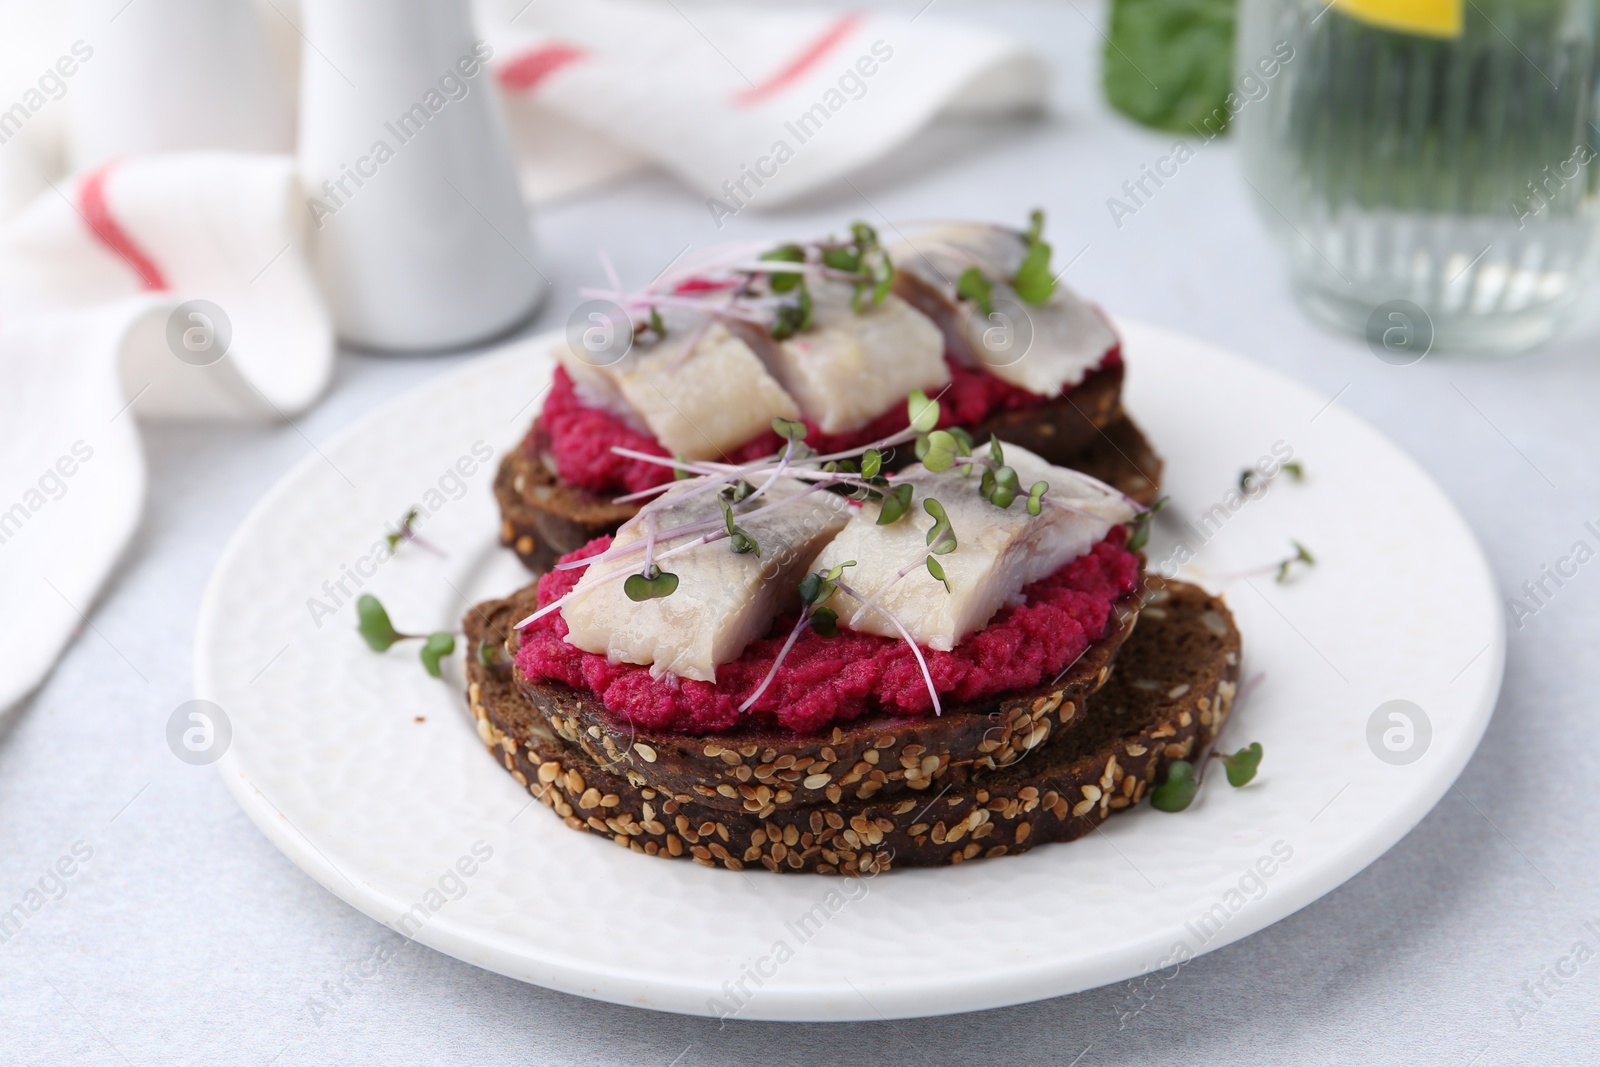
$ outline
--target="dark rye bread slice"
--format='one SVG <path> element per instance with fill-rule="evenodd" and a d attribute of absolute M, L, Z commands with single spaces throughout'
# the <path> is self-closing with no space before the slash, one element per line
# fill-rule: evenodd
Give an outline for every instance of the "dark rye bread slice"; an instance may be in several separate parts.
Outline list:
<path fill-rule="evenodd" d="M 481 738 L 510 773 L 572 828 L 600 834 L 637 853 L 692 859 L 738 871 L 759 864 L 772 871 L 855 875 L 879 873 L 897 867 L 936 866 L 1024 852 L 1038 844 L 1080 838 L 1113 813 L 1138 803 L 1175 759 L 1194 758 L 1222 727 L 1237 691 L 1241 639 L 1223 602 L 1190 585 L 1153 579 L 1144 621 L 1122 651 L 1115 676 L 1091 698 L 1081 726 L 1035 757 L 930 795 L 854 800 L 779 811 L 767 817 L 683 802 L 646 784 L 633 772 L 611 774 L 558 736 L 512 680 L 509 665 L 486 667 L 473 655 L 468 658 L 469 701 Z M 503 600 L 468 616 L 469 649 L 486 636 L 492 642 L 512 619 Z"/>
<path fill-rule="evenodd" d="M 502 516 L 501 543 L 512 549 L 531 571 L 544 572 L 562 556 L 615 529 L 638 511 L 636 505 L 612 503 L 610 499 L 561 482 L 546 455 L 542 426 L 536 421 L 524 443 L 503 456 L 493 487 Z M 1087 472 L 1148 506 L 1158 497 L 1162 462 L 1133 421 L 1118 413 L 1103 429 L 1095 427 L 1093 443 L 1073 454 L 1063 455 L 1020 442 L 1057 464 Z M 987 440 L 987 431 L 978 438 Z M 1011 440 L 1001 431 L 1002 440 Z"/>
<path fill-rule="evenodd" d="M 678 799 L 714 809 L 767 815 L 782 808 L 928 791 L 967 781 L 973 774 L 1013 764 L 1044 746 L 1053 736 L 1074 727 L 1089 696 L 1109 678 L 1118 652 L 1136 625 L 1139 597 L 1137 591 L 1115 603 L 1106 634 L 1064 671 L 1048 683 L 995 698 L 946 705 L 941 716 L 872 715 L 813 737 L 799 737 L 779 726 L 748 727 L 711 738 L 644 730 L 615 716 L 594 694 L 558 683 L 516 680 L 528 700 L 556 733 L 610 773 L 627 776 Z M 536 609 L 535 586 L 529 585 L 510 598 L 508 618 L 513 622 Z M 505 655 L 515 656 L 517 636 L 514 632 L 504 646 Z"/>

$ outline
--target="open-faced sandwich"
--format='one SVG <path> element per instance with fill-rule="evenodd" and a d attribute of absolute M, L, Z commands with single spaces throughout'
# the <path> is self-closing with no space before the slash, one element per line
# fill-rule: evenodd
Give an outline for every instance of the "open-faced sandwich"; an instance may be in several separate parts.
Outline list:
<path fill-rule="evenodd" d="M 574 828 L 605 835 L 635 851 L 727 867 L 856 874 L 1010 854 L 1089 832 L 1100 819 L 1138 802 L 1173 762 L 1191 758 L 1220 728 L 1236 692 L 1240 639 L 1222 602 L 1189 585 L 1146 586 L 1140 549 L 1151 510 L 1144 501 L 994 434 L 978 442 L 930 397 L 961 371 L 944 353 L 976 328 L 961 301 L 999 301 L 1032 285 L 1025 263 L 1036 232 L 1019 237 L 1023 267 L 984 249 L 990 230 L 957 228 L 930 244 L 930 268 L 896 304 L 866 233 L 822 273 L 768 271 L 723 295 L 807 292 L 808 315 L 837 298 L 851 330 L 820 326 L 812 347 L 760 360 L 719 317 L 652 326 L 664 347 L 681 331 L 680 346 L 635 354 L 632 374 L 653 359 L 711 360 L 754 377 L 738 416 L 726 412 L 725 452 L 690 449 L 656 408 L 655 449 L 612 444 L 612 454 L 665 474 L 636 489 L 612 528 L 561 556 L 535 585 L 468 613 L 469 699 L 481 736 L 515 777 Z M 875 378 L 862 368 L 861 314 L 922 357 L 891 361 L 899 399 L 880 401 Z M 838 248 L 784 249 L 775 261 L 808 268 Z M 1103 372 L 1116 343 L 1107 330 L 1098 362 L 1083 352 L 1080 381 Z M 685 390 L 684 368 L 667 365 L 654 386 Z M 910 304 L 934 310 L 944 328 L 913 342 L 927 324 Z M 991 265 L 980 286 L 966 274 L 969 253 Z M 865 275 L 834 295 L 832 272 Z M 625 375 L 606 379 L 626 398 L 634 384 Z M 805 334 L 799 319 L 790 335 L 767 340 L 780 346 Z M 934 282 L 955 272 L 956 299 Z M 858 369 L 828 378 L 834 358 Z M 745 417 L 759 405 L 763 434 Z"/>
<path fill-rule="evenodd" d="M 1124 368 L 1119 340 L 1100 313 L 1056 279 L 1037 212 L 1026 232 L 981 223 L 942 223 L 907 228 L 902 242 L 886 250 L 872 228 L 857 222 L 847 238 L 721 248 L 670 271 L 642 292 L 589 292 L 612 305 L 624 321 L 595 330 L 575 329 L 555 353 L 558 364 L 550 391 L 520 447 L 504 457 L 494 485 L 502 516 L 501 540 L 536 572 L 619 527 L 639 511 L 640 502 L 674 476 L 661 458 L 739 463 L 774 453 L 783 441 L 771 428 L 774 418 L 803 424 L 809 446 L 821 454 L 858 448 L 906 429 L 905 398 L 913 389 L 940 400 L 940 426 L 1023 446 L 1049 463 L 1090 472 L 1145 505 L 1157 497 L 1161 463 L 1121 407 Z"/>

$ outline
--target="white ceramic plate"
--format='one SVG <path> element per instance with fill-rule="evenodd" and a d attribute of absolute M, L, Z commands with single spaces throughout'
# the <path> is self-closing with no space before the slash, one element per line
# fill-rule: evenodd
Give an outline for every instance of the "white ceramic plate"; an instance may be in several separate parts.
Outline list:
<path fill-rule="evenodd" d="M 1448 499 L 1402 452 L 1337 405 L 1249 362 L 1180 335 L 1126 323 L 1127 403 L 1166 459 L 1170 506 L 1151 541 L 1152 565 L 1168 560 L 1180 539 L 1198 554 L 1180 573 L 1225 591 L 1245 638 L 1245 677 L 1265 672 L 1229 724 L 1228 743 L 1263 742 L 1266 756 L 1258 782 L 1236 792 L 1215 774 L 1189 812 L 1170 816 L 1143 806 L 1109 820 L 1102 832 L 1012 858 L 861 880 L 729 871 L 638 856 L 597 837 L 572 832 L 528 796 L 483 749 L 465 709 L 458 663 L 438 682 L 423 674 L 411 645 L 374 655 L 353 631 L 356 579 L 383 599 L 400 629 L 450 628 L 473 601 L 513 590 L 526 576 L 496 542 L 497 516 L 489 489 L 497 456 L 516 441 L 548 381 L 547 337 L 519 344 L 475 362 L 391 404 L 304 460 L 251 513 L 216 568 L 201 611 L 196 650 L 196 693 L 225 709 L 233 740 L 218 765 L 231 791 L 264 833 L 318 882 L 365 913 L 447 954 L 512 977 L 585 996 L 669 1011 L 784 1020 L 880 1019 L 975 1010 L 1063 994 L 1139 975 L 1241 938 L 1316 900 L 1372 862 L 1420 820 L 1456 778 L 1485 730 L 1501 680 L 1504 646 L 1503 614 L 1481 550 Z M 1260 498 L 1228 507 L 1241 471 L 1277 446 L 1305 464 L 1303 485 L 1281 475 Z M 1393 699 L 1420 707 L 1405 765 L 1368 734 L 1375 709 Z M 370 562 L 383 533 L 413 504 L 426 510 L 417 527 L 445 559 L 412 544 L 381 566 Z M 1291 538 L 1307 544 L 1319 562 L 1290 585 L 1251 571 L 1289 554 Z M 1208 541 L 1183 524 L 1220 504 L 1207 521 Z M 1383 720 L 1391 744 L 1405 745 L 1405 724 Z"/>

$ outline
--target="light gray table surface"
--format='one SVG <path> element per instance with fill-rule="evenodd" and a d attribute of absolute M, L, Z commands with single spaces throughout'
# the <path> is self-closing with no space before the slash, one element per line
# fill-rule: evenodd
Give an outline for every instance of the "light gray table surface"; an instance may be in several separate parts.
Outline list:
<path fill-rule="evenodd" d="M 46 684 L 0 728 L 0 909 L 15 903 L 77 842 L 93 856 L 0 952 L 0 1064 L 754 1064 L 851 1063 L 1256 1064 L 1571 1064 L 1600 1062 L 1600 792 L 1600 734 L 1592 727 L 1600 684 L 1600 564 L 1590 563 L 1510 638 L 1503 695 L 1487 736 L 1453 791 L 1387 855 L 1327 897 L 1260 933 L 1199 959 L 1132 1019 L 1130 990 L 1116 986 L 1008 1009 L 922 1020 L 849 1024 L 728 1024 L 596 1003 L 504 979 L 408 942 L 327 893 L 260 836 L 214 773 L 176 760 L 163 739 L 168 714 L 191 695 L 191 649 L 198 605 L 211 568 L 245 512 L 310 447 L 401 393 L 460 364 L 470 353 L 404 360 L 345 354 L 326 400 L 291 428 L 144 426 L 151 481 L 144 523 L 84 629 Z M 949 9 L 1024 33 L 1051 61 L 1055 80 L 1047 119 L 937 127 L 868 172 L 779 214 L 744 213 L 719 233 L 701 200 L 664 176 L 643 176 L 541 212 L 536 227 L 555 289 L 530 331 L 560 325 L 578 286 L 598 281 L 594 250 L 605 245 L 626 277 L 650 277 L 684 248 L 734 236 L 808 234 L 854 218 L 970 216 L 1016 219 L 1043 203 L 1073 284 L 1112 311 L 1196 335 L 1295 377 L 1382 428 L 1441 483 L 1481 538 L 1501 587 L 1509 594 L 1600 523 L 1595 457 L 1600 454 L 1600 333 L 1590 324 L 1544 350 L 1506 362 L 1430 358 L 1404 369 L 1377 361 L 1363 343 L 1321 332 L 1292 305 L 1281 256 L 1257 216 L 1228 143 L 1209 144 L 1136 215 L 1115 226 L 1104 201 L 1175 142 L 1109 113 L 1095 87 L 1103 10 L 1007 2 Z M 399 951 L 374 979 L 349 979 L 383 945 Z M 1406 611 L 1405 603 L 1373 603 L 1373 612 Z M 1584 942 L 1583 963 L 1561 964 Z"/>

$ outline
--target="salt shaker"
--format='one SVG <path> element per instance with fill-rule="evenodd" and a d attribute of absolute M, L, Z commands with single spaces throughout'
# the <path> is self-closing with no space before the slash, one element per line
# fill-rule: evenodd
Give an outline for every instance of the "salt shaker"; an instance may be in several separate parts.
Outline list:
<path fill-rule="evenodd" d="M 424 350 L 464 346 L 505 332 L 532 314 L 549 286 L 537 267 L 527 211 L 518 192 L 511 149 L 487 64 L 493 50 L 474 36 L 467 0 L 304 0 L 299 160 L 312 250 L 341 340 L 353 345 L 388 350 Z"/>

